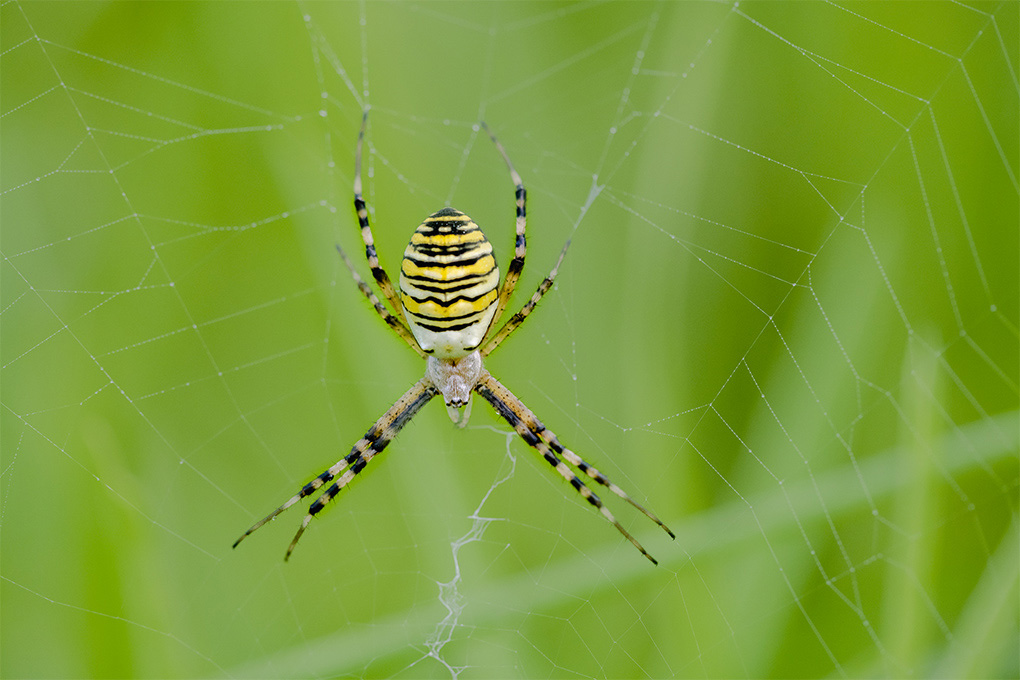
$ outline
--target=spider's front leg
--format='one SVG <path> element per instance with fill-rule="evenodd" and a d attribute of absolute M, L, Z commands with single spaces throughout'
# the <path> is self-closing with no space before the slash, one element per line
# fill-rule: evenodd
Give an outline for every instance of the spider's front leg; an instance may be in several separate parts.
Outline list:
<path fill-rule="evenodd" d="M 249 535 L 304 498 L 312 494 L 329 482 L 335 480 L 322 495 L 312 503 L 286 553 L 285 560 L 289 558 L 297 543 L 313 517 L 363 470 L 371 459 L 384 450 L 399 432 L 428 401 L 438 393 L 434 383 L 426 376 L 409 389 L 368 431 L 352 448 L 349 454 L 306 484 L 300 491 L 271 513 L 257 522 L 233 543 L 234 548 Z"/>
<path fill-rule="evenodd" d="M 488 373 L 484 372 L 474 389 L 492 405 L 495 409 L 514 429 L 524 441 L 541 453 L 544 459 L 562 476 L 624 536 L 647 558 L 654 564 L 659 564 L 628 531 L 619 523 L 597 495 L 592 492 L 570 469 L 559 456 L 564 458 L 587 476 L 630 503 L 666 531 L 671 538 L 675 538 L 673 532 L 653 514 L 636 502 L 619 487 L 611 482 L 599 471 L 585 462 L 580 456 L 561 445 L 558 440 L 518 398 Z"/>

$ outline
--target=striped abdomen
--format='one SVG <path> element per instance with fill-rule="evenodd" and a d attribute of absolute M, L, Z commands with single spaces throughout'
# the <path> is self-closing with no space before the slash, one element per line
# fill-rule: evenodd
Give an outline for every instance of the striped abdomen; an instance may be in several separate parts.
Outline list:
<path fill-rule="evenodd" d="M 451 208 L 445 208 L 428 217 L 416 230 L 406 248 L 399 278 L 400 298 L 410 330 L 423 350 L 441 359 L 456 359 L 475 351 L 481 343 L 494 313 L 498 295 L 499 273 L 491 245 L 478 226 L 466 215 Z"/>

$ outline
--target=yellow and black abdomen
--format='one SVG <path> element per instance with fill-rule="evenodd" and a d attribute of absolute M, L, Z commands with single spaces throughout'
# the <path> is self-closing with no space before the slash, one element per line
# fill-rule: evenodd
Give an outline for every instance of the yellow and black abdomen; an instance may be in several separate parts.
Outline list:
<path fill-rule="evenodd" d="M 481 343 L 495 311 L 498 296 L 499 272 L 490 243 L 478 226 L 466 215 L 451 208 L 445 208 L 428 217 L 416 230 L 404 253 L 399 280 L 400 298 L 410 330 L 423 350 L 441 359 L 456 359 L 475 351 Z"/>

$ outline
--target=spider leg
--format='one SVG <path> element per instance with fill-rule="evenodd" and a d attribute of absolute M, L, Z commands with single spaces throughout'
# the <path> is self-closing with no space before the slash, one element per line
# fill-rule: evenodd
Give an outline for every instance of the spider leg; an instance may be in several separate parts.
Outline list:
<path fill-rule="evenodd" d="M 359 473 L 373 457 L 383 451 L 399 432 L 428 401 L 439 393 L 429 379 L 422 379 L 409 389 L 368 431 L 352 448 L 350 453 L 302 487 L 300 491 L 271 513 L 248 529 L 232 546 L 235 547 L 250 534 L 302 499 L 310 495 L 332 480 L 337 479 L 320 497 L 313 502 L 286 554 L 285 559 L 289 557 L 311 519 Z"/>
<path fill-rule="evenodd" d="M 354 196 L 354 204 L 365 249 L 366 258 L 373 275 L 384 296 L 389 302 L 399 319 L 406 322 L 399 298 L 386 272 L 380 265 L 374 244 L 374 240 L 369 221 L 368 211 L 362 193 L 362 179 L 361 172 L 363 147 L 369 110 L 365 108 L 357 143 L 355 158 L 355 173 L 353 186 Z"/>
<path fill-rule="evenodd" d="M 489 354 L 518 327 L 522 324 L 534 309 L 538 302 L 551 287 L 561 264 L 570 245 L 570 240 L 568 240 L 561 251 L 557 261 L 550 273 L 541 283 L 529 301 L 513 316 L 491 337 L 481 350 L 481 354 L 484 358 Z"/>
<path fill-rule="evenodd" d="M 413 349 L 424 359 L 428 356 L 419 346 L 406 326 L 386 309 L 366 282 L 362 279 L 341 247 L 338 243 L 336 248 L 358 287 L 373 306 L 375 310 L 386 323 L 393 330 Z"/>
<path fill-rule="evenodd" d="M 541 422 L 535 419 L 533 423 L 529 423 L 529 427 L 547 442 L 552 450 L 557 453 L 590 478 L 609 489 L 615 494 L 626 501 L 658 525 L 669 535 L 671 539 L 675 539 L 675 534 L 653 513 L 638 503 L 617 485 L 612 482 L 598 470 L 586 462 L 576 453 L 562 446 L 553 432 L 545 427 Z"/>
<path fill-rule="evenodd" d="M 506 151 L 494 134 L 483 121 L 481 124 L 490 137 L 509 169 L 515 188 L 516 222 L 516 231 L 514 257 L 510 261 L 497 302 L 497 307 L 490 323 L 489 331 L 495 326 L 504 311 L 523 269 L 526 253 L 526 192 L 521 178 L 515 169 Z"/>
<path fill-rule="evenodd" d="M 636 506 L 673 536 L 672 532 L 650 513 L 645 510 L 595 469 L 588 465 L 577 455 L 561 446 L 552 433 L 545 429 L 532 412 L 504 386 L 486 372 L 479 381 L 475 388 L 514 429 L 525 442 L 540 452 L 548 463 L 562 476 L 653 564 L 659 564 L 643 547 L 615 518 L 602 502 L 569 468 L 556 454 L 560 453 L 587 474 Z"/>

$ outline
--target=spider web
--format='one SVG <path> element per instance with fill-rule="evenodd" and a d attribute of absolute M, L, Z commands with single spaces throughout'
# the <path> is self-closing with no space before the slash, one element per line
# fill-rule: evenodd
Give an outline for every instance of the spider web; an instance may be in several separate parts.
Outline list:
<path fill-rule="evenodd" d="M 705 677 L 927 675 L 1017 676 L 1018 566 L 1018 5 L 1014 3 L 258 3 L 7 3 L 0 4 L 2 215 L 0 503 L 3 676 Z M 422 372 L 421 362 L 373 315 L 335 255 L 334 243 L 359 251 L 350 190 L 356 129 L 364 106 L 371 106 L 365 187 L 382 263 L 393 272 L 412 227 L 444 204 L 463 210 L 484 228 L 505 266 L 513 243 L 512 183 L 478 122 L 483 119 L 498 133 L 529 188 L 529 258 L 515 303 L 520 306 L 572 239 L 554 291 L 487 364 L 569 446 L 661 516 L 677 534 L 676 542 L 609 493 L 606 504 L 661 563 L 653 568 L 480 402 L 466 431 L 453 430 L 442 407 L 428 406 L 309 529 L 289 564 L 281 558 L 302 514 L 294 508 L 231 552 L 238 534 L 344 453 Z"/>

